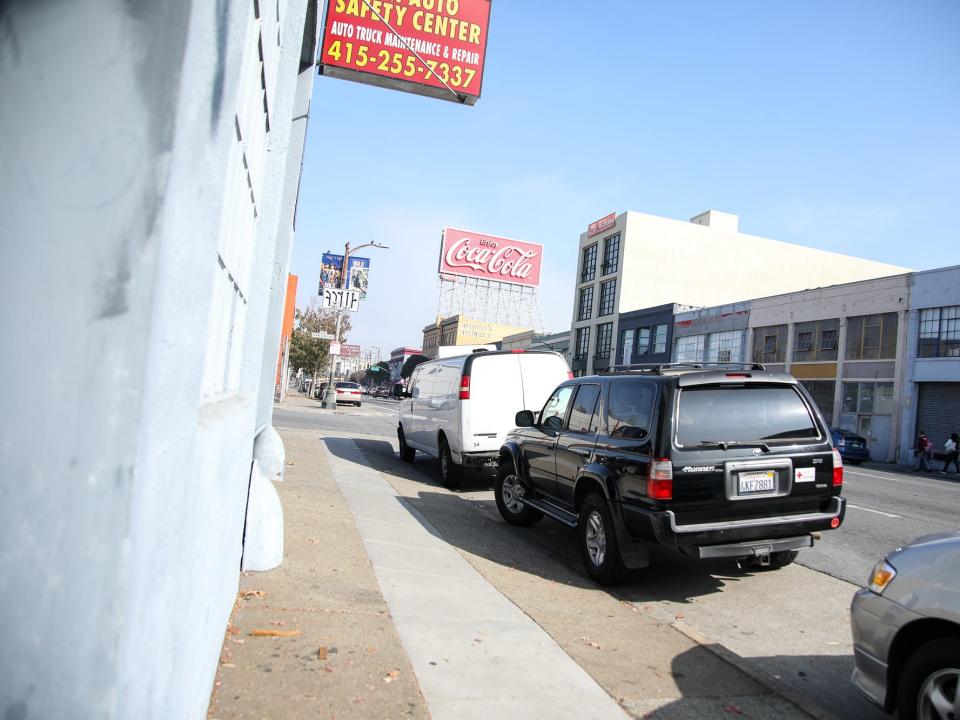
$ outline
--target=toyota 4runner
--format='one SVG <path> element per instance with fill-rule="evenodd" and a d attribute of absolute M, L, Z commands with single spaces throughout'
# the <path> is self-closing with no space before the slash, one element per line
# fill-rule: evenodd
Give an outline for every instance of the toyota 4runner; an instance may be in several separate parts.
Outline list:
<path fill-rule="evenodd" d="M 845 512 L 842 463 L 827 426 L 808 392 L 790 375 L 765 371 L 762 365 L 710 368 L 700 365 L 661 365 L 574 379 L 557 386 L 538 416 L 527 410 L 516 413 L 517 429 L 508 435 L 501 449 L 495 494 L 500 514 L 512 525 L 531 525 L 547 515 L 575 529 L 586 572 L 601 584 L 622 581 L 626 570 L 648 566 L 650 544 L 672 545 L 694 558 L 732 558 L 770 570 L 792 563 L 800 548 L 811 547 L 819 532 L 840 526 Z"/>

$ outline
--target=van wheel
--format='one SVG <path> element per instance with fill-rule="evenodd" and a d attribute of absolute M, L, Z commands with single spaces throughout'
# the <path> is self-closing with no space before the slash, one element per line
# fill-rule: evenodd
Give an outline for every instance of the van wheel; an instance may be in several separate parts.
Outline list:
<path fill-rule="evenodd" d="M 580 510 L 577 530 L 581 555 L 587 574 L 598 583 L 605 585 L 620 583 L 626 576 L 626 570 L 623 564 L 610 510 L 605 499 L 601 494 L 594 492 L 587 496 Z"/>
<path fill-rule="evenodd" d="M 439 448 L 440 452 L 441 482 L 445 487 L 453 489 L 459 487 L 463 479 L 463 470 L 462 466 L 456 464 L 453 460 L 449 446 L 445 438 L 441 436 Z"/>
<path fill-rule="evenodd" d="M 498 509 L 504 520 L 510 524 L 520 526 L 531 526 L 543 518 L 543 513 L 525 504 L 523 499 L 525 490 L 519 478 L 515 473 L 512 464 L 501 464 L 498 470 L 495 486 L 495 498 Z"/>
<path fill-rule="evenodd" d="M 413 463 L 416 453 L 415 449 L 407 445 L 405 441 L 405 437 L 402 426 L 398 426 L 399 453 L 401 460 L 408 463 Z"/>

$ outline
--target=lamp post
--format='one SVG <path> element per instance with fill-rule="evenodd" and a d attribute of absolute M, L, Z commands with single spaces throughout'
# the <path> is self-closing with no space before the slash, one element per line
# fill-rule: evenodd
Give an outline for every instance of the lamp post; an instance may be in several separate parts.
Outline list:
<path fill-rule="evenodd" d="M 349 242 L 346 242 L 338 287 L 343 288 L 349 288 L 349 260 L 351 252 L 355 252 L 364 248 L 371 247 L 382 249 L 390 249 L 386 246 L 373 241 L 352 249 Z M 326 409 L 336 409 L 336 397 L 334 377 L 334 357 L 331 353 L 329 357 L 329 370 L 327 386 L 321 406 Z M 340 344 L 342 310 L 337 310 L 334 342 Z"/>

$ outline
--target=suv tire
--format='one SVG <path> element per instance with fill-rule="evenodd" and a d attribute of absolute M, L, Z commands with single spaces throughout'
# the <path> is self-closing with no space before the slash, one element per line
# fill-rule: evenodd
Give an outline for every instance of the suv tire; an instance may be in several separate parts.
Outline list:
<path fill-rule="evenodd" d="M 415 454 L 416 453 L 415 449 L 406 444 L 404 432 L 402 426 L 398 426 L 399 455 L 402 461 L 408 463 L 414 462 Z"/>
<path fill-rule="evenodd" d="M 912 720 L 926 715 L 919 711 L 925 695 L 929 704 L 929 696 L 936 691 L 943 692 L 943 685 L 951 686 L 960 681 L 960 644 L 957 637 L 949 637 L 928 642 L 915 651 L 907 660 L 901 673 L 897 688 L 897 719 L 902 720 Z"/>
<path fill-rule="evenodd" d="M 582 559 L 587 573 L 592 579 L 603 585 L 617 584 L 626 577 L 626 570 L 623 564 L 612 518 L 607 501 L 600 493 L 594 492 L 586 497 L 581 507 L 577 526 L 578 538 Z"/>
<path fill-rule="evenodd" d="M 455 489 L 463 482 L 463 468 L 455 463 L 447 441 L 445 437 L 441 436 L 439 442 L 441 478 L 441 484 L 450 489 Z"/>
<path fill-rule="evenodd" d="M 543 513 L 523 503 L 523 489 L 511 463 L 503 463 L 499 467 L 495 484 L 495 499 L 500 514 L 507 523 L 518 526 L 531 526 L 543 518 Z"/>

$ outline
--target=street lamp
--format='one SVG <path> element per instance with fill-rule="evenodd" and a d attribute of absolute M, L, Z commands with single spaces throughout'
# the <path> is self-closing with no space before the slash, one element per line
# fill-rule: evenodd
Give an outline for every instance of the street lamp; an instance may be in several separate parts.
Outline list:
<path fill-rule="evenodd" d="M 339 288 L 349 288 L 349 260 L 351 253 L 369 247 L 381 249 L 389 249 L 388 246 L 375 242 L 370 242 L 351 249 L 350 243 L 346 242 L 339 282 Z M 327 388 L 321 406 L 326 409 L 336 409 L 336 397 L 334 377 L 334 357 L 331 353 L 329 357 L 329 370 Z M 342 311 L 338 309 L 336 319 L 336 327 L 333 342 L 340 343 Z"/>

